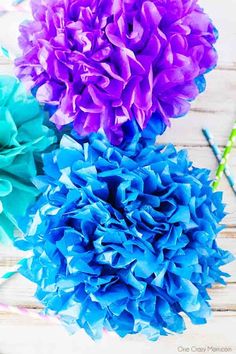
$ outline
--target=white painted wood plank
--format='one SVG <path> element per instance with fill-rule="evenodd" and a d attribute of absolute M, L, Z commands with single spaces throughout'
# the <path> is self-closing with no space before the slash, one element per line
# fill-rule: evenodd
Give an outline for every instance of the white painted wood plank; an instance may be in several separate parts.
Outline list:
<path fill-rule="evenodd" d="M 163 338 L 157 343 L 151 344 L 138 337 L 132 337 L 123 341 L 112 335 L 107 335 L 103 341 L 97 344 L 93 343 L 82 333 L 70 338 L 62 328 L 26 318 L 25 319 L 15 316 L 0 314 L 0 354 L 26 354 L 71 353 L 106 354 L 112 350 L 116 353 L 127 353 L 148 354 L 161 353 L 174 354 L 178 352 L 178 347 L 182 345 L 186 347 L 197 346 L 228 346 L 233 348 L 231 352 L 236 353 L 236 342 L 234 333 L 236 326 L 236 312 L 214 312 L 213 318 L 207 326 L 189 326 L 188 331 L 183 335 Z M 207 75 L 207 91 L 197 99 L 189 116 L 173 122 L 173 127 L 159 140 L 163 142 L 172 142 L 181 147 L 184 143 L 189 149 L 189 154 L 195 165 L 210 168 L 214 171 L 217 165 L 211 152 L 201 132 L 204 126 L 210 128 L 220 146 L 224 146 L 236 114 L 236 71 L 232 70 L 236 68 L 236 28 L 235 24 L 236 0 L 228 0 L 224 2 L 220 0 L 200 0 L 200 2 L 211 16 L 220 31 L 220 38 L 217 45 L 219 53 L 219 69 Z M 32 307 L 41 306 L 32 296 L 34 288 L 29 282 L 17 276 L 0 289 L 0 301 Z M 236 290 L 236 262 L 225 267 L 225 271 L 230 271 L 234 275 L 229 280 L 230 284 L 225 288 L 219 288 L 210 290 L 213 299 L 212 304 L 215 310 L 236 310 L 235 294 Z M 224 178 L 221 187 L 225 192 L 225 200 L 228 204 L 228 209 L 231 214 L 224 220 L 230 227 L 224 232 L 219 240 L 221 247 L 230 249 L 235 253 L 236 221 L 236 199 Z M 12 251 L 8 253 L 0 250 L 0 271 L 9 265 L 14 265 L 17 260 L 21 258 L 20 252 Z M 15 71 L 6 59 L 0 59 L 0 74 L 11 74 Z M 236 175 L 236 151 L 234 150 L 230 164 L 231 169 Z"/>
<path fill-rule="evenodd" d="M 219 310 L 236 311 L 236 298 L 235 293 L 236 295 L 236 284 L 234 283 L 229 283 L 231 284 L 227 284 L 227 286 L 219 286 L 219 285 L 214 288 L 208 290 L 208 292 L 212 300 L 210 302 L 213 309 L 214 310 Z"/>
<path fill-rule="evenodd" d="M 219 0 L 199 0 L 199 4 L 203 7 L 208 14 L 219 31 L 219 38 L 217 44 L 217 50 L 219 54 L 219 66 L 234 67 L 236 66 L 236 48 L 235 44 L 236 40 L 236 29 L 235 22 L 236 4 L 236 0 L 229 0 L 225 1 Z"/>
<path fill-rule="evenodd" d="M 219 125 L 223 125 L 224 122 L 235 116 L 236 110 L 236 102 L 235 98 L 236 90 L 236 70 L 222 70 L 216 69 L 211 72 L 205 75 L 206 81 L 206 90 L 201 94 L 198 97 L 192 104 L 192 109 L 195 111 L 215 113 L 222 113 L 221 119 L 214 121 Z"/>
<path fill-rule="evenodd" d="M 182 335 L 172 335 L 167 337 L 163 337 L 157 342 L 152 343 L 139 336 L 132 336 L 122 339 L 111 333 L 104 334 L 103 340 L 94 343 L 82 330 L 71 337 L 61 325 L 47 324 L 42 321 L 38 321 L 26 318 L 8 315 L 0 314 L 0 350 L 2 354 L 47 354 L 51 353 L 56 354 L 111 354 L 109 353 L 117 354 L 121 353 L 126 354 L 134 353 L 139 354 L 176 354 L 180 352 L 181 348 L 189 348 L 189 352 L 195 348 L 203 348 L 207 352 L 208 347 L 221 348 L 228 348 L 230 353 L 236 353 L 236 347 L 235 336 L 231 335 L 236 327 L 236 313 L 232 312 L 214 313 L 207 325 L 195 326 L 186 321 L 188 330 Z"/>
<path fill-rule="evenodd" d="M 226 144 L 236 116 L 232 110 L 232 113 L 216 112 L 214 113 L 201 111 L 205 105 L 197 105 L 196 108 L 198 111 L 191 110 L 187 116 L 180 118 L 171 120 L 171 127 L 166 130 L 164 134 L 157 139 L 161 143 L 172 143 L 176 146 L 180 145 L 191 146 L 209 146 L 202 132 L 202 128 L 207 128 L 211 133 L 214 137 L 216 144 L 222 149 Z"/>
<path fill-rule="evenodd" d="M 14 68 L 12 64 L 10 63 L 6 63 L 4 60 L 2 66 L 0 62 L 0 75 L 14 75 Z"/>
<path fill-rule="evenodd" d="M 206 140 L 202 133 L 202 128 L 208 128 L 214 136 L 217 144 L 221 146 L 225 146 L 234 121 L 236 118 L 236 71 L 216 70 L 207 75 L 207 90 L 197 98 L 195 102 L 192 103 L 192 111 L 187 116 L 177 119 L 171 119 L 171 126 L 159 140 L 162 142 L 171 142 L 177 145 L 183 141 L 184 145 L 193 146 L 206 146 L 208 145 Z"/>

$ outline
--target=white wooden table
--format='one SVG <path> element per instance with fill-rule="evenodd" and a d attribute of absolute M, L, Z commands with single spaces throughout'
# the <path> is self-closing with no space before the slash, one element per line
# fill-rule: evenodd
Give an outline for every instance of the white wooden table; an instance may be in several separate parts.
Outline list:
<path fill-rule="evenodd" d="M 82 332 L 70 337 L 61 326 L 38 320 L 33 320 L 27 317 L 0 312 L 0 354 L 107 354 L 111 351 L 115 354 L 121 353 L 154 354 L 173 354 L 181 352 L 214 352 L 213 350 L 220 347 L 226 348 L 231 353 L 236 353 L 236 261 L 225 267 L 226 271 L 230 272 L 232 276 L 228 281 L 227 287 L 215 286 L 210 292 L 212 299 L 213 314 L 208 324 L 203 326 L 194 326 L 188 323 L 188 329 L 184 334 L 162 338 L 157 343 L 148 343 L 145 339 L 138 337 L 132 337 L 122 340 L 111 334 L 107 334 L 101 342 L 95 343 Z M 208 127 L 214 135 L 216 140 L 222 148 L 226 142 L 236 114 L 236 0 L 200 0 L 202 4 L 214 20 L 220 31 L 220 38 L 218 43 L 219 59 L 219 68 L 207 76 L 207 91 L 193 104 L 191 113 L 186 117 L 173 122 L 172 127 L 159 141 L 164 142 L 172 142 L 179 148 L 186 147 L 195 166 L 206 167 L 214 171 L 217 166 L 216 161 L 201 132 L 202 127 Z M 40 304 L 33 298 L 34 288 L 31 283 L 18 275 L 0 288 L 0 302 L 32 308 L 39 308 Z M 220 187 L 225 193 L 225 200 L 229 214 L 225 219 L 227 227 L 219 237 L 219 243 L 222 247 L 230 250 L 236 255 L 236 198 L 224 178 Z M 0 272 L 2 273 L 7 266 L 13 265 L 21 258 L 22 254 L 12 249 L 6 249 L 0 248 Z M 12 73 L 12 66 L 6 59 L 0 58 L 0 74 Z M 230 157 L 230 167 L 236 177 L 236 148 Z"/>

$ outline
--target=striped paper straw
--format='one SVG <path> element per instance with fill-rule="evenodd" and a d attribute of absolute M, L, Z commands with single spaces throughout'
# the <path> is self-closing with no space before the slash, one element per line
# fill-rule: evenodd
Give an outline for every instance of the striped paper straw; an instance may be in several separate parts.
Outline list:
<path fill-rule="evenodd" d="M 17 263 L 17 265 L 10 268 L 9 268 L 7 272 L 6 272 L 2 275 L 0 275 L 0 286 L 8 280 L 13 276 L 18 273 L 19 266 Z"/>
<path fill-rule="evenodd" d="M 222 154 L 217 144 L 215 143 L 213 135 L 212 135 L 208 129 L 203 129 L 202 131 L 212 150 L 219 164 L 221 164 L 220 163 L 222 159 Z M 232 175 L 228 165 L 226 164 L 224 171 L 224 173 L 231 187 L 235 194 L 236 194 L 236 186 L 235 181 L 233 175 Z"/>
<path fill-rule="evenodd" d="M 6 313 L 16 314 L 18 315 L 30 317 L 30 318 L 38 320 L 45 320 L 50 322 L 53 323 L 59 324 L 60 322 L 59 317 L 53 316 L 49 316 L 42 313 L 38 312 L 34 310 L 29 309 L 22 307 L 9 305 L 2 303 L 0 303 L 0 311 Z"/>
<path fill-rule="evenodd" d="M 214 182 L 213 184 L 213 188 L 215 191 L 218 187 L 222 177 L 231 151 L 232 151 L 236 138 L 236 120 L 235 122 L 230 135 L 226 146 L 220 163 L 216 173 L 216 177 Z"/>

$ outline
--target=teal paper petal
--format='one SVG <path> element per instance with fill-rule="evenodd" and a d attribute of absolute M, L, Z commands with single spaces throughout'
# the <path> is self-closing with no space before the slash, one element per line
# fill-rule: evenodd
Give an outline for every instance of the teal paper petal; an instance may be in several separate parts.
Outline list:
<path fill-rule="evenodd" d="M 32 179 L 36 176 L 39 171 L 41 160 L 41 155 L 55 140 L 53 132 L 44 125 L 45 114 L 37 102 L 25 89 L 16 78 L 7 76 L 0 76 L 0 226 L 0 243 L 9 243 L 14 234 L 14 229 L 18 227 L 17 219 L 24 216 L 28 207 L 35 199 L 39 192 L 32 183 Z"/>

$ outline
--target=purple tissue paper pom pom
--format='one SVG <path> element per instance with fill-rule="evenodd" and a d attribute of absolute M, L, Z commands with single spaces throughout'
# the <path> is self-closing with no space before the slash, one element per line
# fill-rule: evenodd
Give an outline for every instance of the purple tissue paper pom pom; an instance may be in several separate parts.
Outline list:
<path fill-rule="evenodd" d="M 198 5 L 196 0 L 36 0 L 31 0 L 33 20 L 21 24 L 19 43 L 23 53 L 16 61 L 16 69 L 18 77 L 27 83 L 28 87 L 34 91 L 39 101 L 57 107 L 51 119 L 59 128 L 70 123 L 79 134 L 83 135 L 103 129 L 112 143 L 118 145 L 125 137 L 122 124 L 130 120 L 136 120 L 140 128 L 144 129 L 153 113 L 168 126 L 172 117 L 180 117 L 189 111 L 191 102 L 204 88 L 204 74 L 216 65 L 217 55 L 213 46 L 217 38 L 217 32 L 209 18 Z"/>

